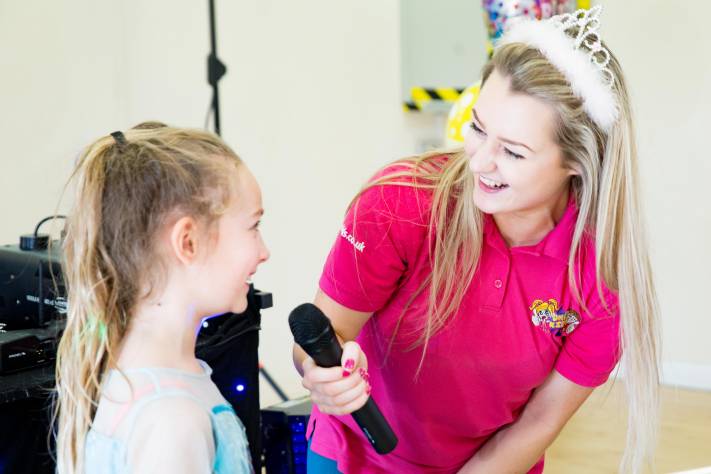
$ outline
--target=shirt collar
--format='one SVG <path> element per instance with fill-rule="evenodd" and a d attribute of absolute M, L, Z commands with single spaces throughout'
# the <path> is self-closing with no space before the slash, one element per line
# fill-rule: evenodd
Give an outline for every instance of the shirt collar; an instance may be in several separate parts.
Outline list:
<path fill-rule="evenodd" d="M 492 215 L 488 214 L 484 214 L 484 228 L 483 230 L 485 242 L 502 252 L 507 253 L 524 253 L 539 256 L 543 255 L 557 259 L 565 263 L 569 262 L 570 248 L 578 214 L 577 204 L 571 193 L 565 212 L 561 219 L 556 225 L 539 243 L 529 246 L 525 246 L 513 247 L 509 249 L 498 229 Z"/>

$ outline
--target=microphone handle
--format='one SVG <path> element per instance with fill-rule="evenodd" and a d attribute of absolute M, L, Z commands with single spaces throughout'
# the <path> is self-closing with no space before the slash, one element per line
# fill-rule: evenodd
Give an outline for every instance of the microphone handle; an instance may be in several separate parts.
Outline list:
<path fill-rule="evenodd" d="M 393 450 L 399 441 L 382 414 L 377 405 L 370 396 L 365 405 L 351 414 L 372 446 L 378 454 L 386 454 Z M 335 337 L 330 340 L 330 343 L 313 352 L 307 350 L 307 352 L 317 365 L 321 367 L 331 367 L 341 365 L 342 349 Z"/>

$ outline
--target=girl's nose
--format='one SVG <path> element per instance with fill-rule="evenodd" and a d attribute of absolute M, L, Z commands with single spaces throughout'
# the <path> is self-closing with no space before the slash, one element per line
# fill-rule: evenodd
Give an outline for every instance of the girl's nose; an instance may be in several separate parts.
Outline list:
<path fill-rule="evenodd" d="M 263 240 L 262 239 L 261 246 L 261 250 L 259 255 L 260 261 L 260 263 L 263 262 L 267 261 L 270 257 L 270 252 Z"/>

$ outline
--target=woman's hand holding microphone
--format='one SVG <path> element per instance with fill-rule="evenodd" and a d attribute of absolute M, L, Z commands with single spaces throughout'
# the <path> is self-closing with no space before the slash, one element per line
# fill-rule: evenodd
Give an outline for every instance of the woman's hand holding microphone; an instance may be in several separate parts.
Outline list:
<path fill-rule="evenodd" d="M 367 371 L 367 358 L 357 342 L 349 341 L 342 345 L 343 351 L 341 362 L 341 366 L 326 368 L 317 366 L 312 358 L 307 356 L 302 363 L 303 371 L 302 385 L 309 391 L 312 402 L 317 405 L 322 413 L 334 415 L 344 415 L 349 414 L 364 406 L 370 395 L 371 388 Z"/>

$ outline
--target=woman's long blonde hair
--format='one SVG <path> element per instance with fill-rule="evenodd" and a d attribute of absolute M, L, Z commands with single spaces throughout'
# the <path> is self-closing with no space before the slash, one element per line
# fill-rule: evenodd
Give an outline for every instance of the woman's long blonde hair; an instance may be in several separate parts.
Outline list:
<path fill-rule="evenodd" d="M 64 249 L 63 273 L 68 293 L 68 310 L 66 327 L 58 348 L 56 370 L 57 465 L 59 474 L 84 472 L 84 444 L 98 405 L 103 377 L 107 370 L 115 366 L 121 342 L 128 328 L 132 311 L 137 302 L 160 288 L 165 276 L 165 262 L 162 250 L 155 245 L 155 237 L 168 217 L 176 214 L 192 216 L 208 230 L 227 207 L 234 193 L 229 182 L 241 160 L 217 136 L 204 131 L 173 128 L 154 122 L 147 122 L 125 132 L 125 141 L 108 136 L 99 139 L 84 151 L 69 181 L 75 188 L 73 207 L 68 217 Z"/>
<path fill-rule="evenodd" d="M 580 275 L 574 275 L 582 237 L 587 234 L 595 237 L 598 290 L 602 298 L 602 283 L 618 293 L 621 324 L 622 360 L 629 404 L 627 443 L 621 467 L 623 472 L 638 472 L 652 457 L 657 434 L 660 351 L 658 304 L 655 294 L 638 196 L 637 152 L 629 97 L 619 62 L 613 56 L 609 66 L 615 77 L 614 89 L 619 105 L 619 119 L 607 134 L 585 113 L 582 102 L 574 93 L 566 79 L 539 51 L 523 44 L 515 43 L 501 47 L 483 69 L 483 84 L 494 70 L 511 80 L 511 91 L 532 96 L 552 106 L 557 118 L 555 138 L 563 153 L 565 165 L 580 172 L 570 183 L 579 208 L 578 220 L 574 230 L 569 261 L 569 281 L 582 306 L 579 290 Z M 363 190 L 386 184 L 424 188 L 432 191 L 433 203 L 430 215 L 432 272 L 410 299 L 402 316 L 422 291 L 429 291 L 427 314 L 416 347 L 422 346 L 421 369 L 430 338 L 445 326 L 455 314 L 476 271 L 482 246 L 483 216 L 473 203 L 474 180 L 469 168 L 469 158 L 461 151 L 450 152 L 434 152 L 397 161 L 398 171 L 390 172 L 368 184 Z"/>

